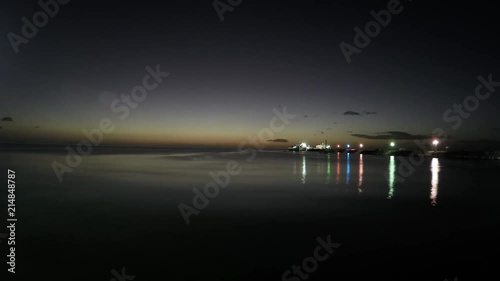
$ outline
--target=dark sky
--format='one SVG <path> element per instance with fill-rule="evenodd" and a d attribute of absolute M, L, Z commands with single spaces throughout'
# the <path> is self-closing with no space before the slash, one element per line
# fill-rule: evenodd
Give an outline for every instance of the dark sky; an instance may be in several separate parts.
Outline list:
<path fill-rule="evenodd" d="M 433 1 L 401 1 L 402 12 L 392 15 L 390 23 L 347 63 L 339 45 L 343 41 L 354 46 L 354 26 L 363 29 L 373 18 L 369 11 L 387 9 L 388 1 L 244 1 L 231 12 L 225 12 L 222 23 L 211 1 L 91 1 L 73 0 L 59 9 L 27 44 L 21 44 L 16 55 L 8 38 L 9 31 L 22 36 L 22 16 L 32 20 L 33 14 L 41 9 L 36 1 L 11 1 L 0 11 L 2 40 L 0 44 L 1 76 L 0 118 L 11 117 L 13 121 L 0 121 L 0 141 L 39 143 L 72 143 L 85 138 L 80 131 L 98 128 L 101 119 L 110 118 L 116 127 L 115 132 L 104 134 L 104 144 L 163 145 L 201 145 L 234 146 L 268 126 L 274 109 L 286 107 L 288 112 L 298 116 L 283 131 L 275 134 L 274 138 L 287 139 L 289 143 L 269 143 L 270 148 L 304 141 L 314 144 L 326 139 L 331 143 L 362 143 L 372 147 L 383 146 L 391 140 L 404 144 L 420 138 L 430 138 L 434 128 L 441 127 L 450 137 L 448 145 L 475 145 L 474 141 L 491 144 L 500 141 L 500 87 L 486 99 L 455 129 L 456 122 L 443 121 L 443 114 L 475 93 L 479 75 L 487 78 L 490 73 L 494 81 L 500 81 L 498 11 L 493 1 L 456 1 L 444 3 Z M 161 70 L 171 74 L 122 120 L 109 108 L 115 98 L 141 84 L 148 65 L 154 67 L 159 64 Z M 460 116 L 452 111 L 450 118 Z"/>

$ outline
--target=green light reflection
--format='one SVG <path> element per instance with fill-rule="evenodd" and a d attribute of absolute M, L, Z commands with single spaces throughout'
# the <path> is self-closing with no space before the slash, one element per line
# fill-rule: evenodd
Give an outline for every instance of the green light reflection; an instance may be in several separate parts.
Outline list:
<path fill-rule="evenodd" d="M 394 156 L 390 156 L 389 171 L 389 190 L 388 197 L 386 198 L 390 199 L 393 197 L 394 189 L 395 173 L 396 167 L 395 160 Z"/>

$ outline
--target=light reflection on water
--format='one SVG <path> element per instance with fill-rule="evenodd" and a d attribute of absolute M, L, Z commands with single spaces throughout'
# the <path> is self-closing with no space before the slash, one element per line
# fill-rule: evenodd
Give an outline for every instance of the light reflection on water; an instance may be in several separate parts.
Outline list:
<path fill-rule="evenodd" d="M 347 153 L 346 158 L 346 184 L 349 184 L 350 178 L 350 153 Z"/>
<path fill-rule="evenodd" d="M 394 191 L 394 187 L 395 173 L 396 169 L 395 158 L 394 156 L 390 156 L 389 169 L 389 190 L 387 198 L 390 199 L 393 197 Z"/>
<path fill-rule="evenodd" d="M 306 182 L 307 169 L 306 164 L 306 157 L 304 154 L 302 157 L 302 184 L 305 184 Z"/>
<path fill-rule="evenodd" d="M 331 171 L 331 158 L 330 154 L 327 154 L 327 174 L 325 184 L 329 184 L 330 183 Z"/>
<path fill-rule="evenodd" d="M 300 184 L 312 184 L 318 179 L 324 179 L 325 184 L 331 184 L 332 168 L 332 155 L 328 154 L 326 155 L 326 159 L 313 154 L 301 154 L 294 160 L 292 170 L 293 175 L 300 174 Z M 347 185 L 351 185 L 351 174 L 356 172 L 351 170 L 351 162 L 357 160 L 349 153 L 344 154 L 338 153 L 336 155 L 336 177 L 335 184 L 340 184 L 340 177 L 345 175 L 345 179 L 344 183 Z M 358 192 L 362 192 L 364 167 L 363 160 L 363 156 L 360 153 L 358 161 L 358 173 L 357 182 Z M 311 175 L 311 167 L 316 167 L 316 172 Z M 341 168 L 345 164 L 345 174 L 342 173 Z M 309 176 L 308 173 L 308 167 L 309 169 Z"/>
<path fill-rule="evenodd" d="M 359 164 L 358 181 L 358 192 L 362 193 L 362 187 L 361 189 L 363 182 L 363 154 L 360 154 L 359 157 Z"/>
<path fill-rule="evenodd" d="M 401 160 L 397 157 L 379 157 L 368 155 L 343 153 L 327 154 L 309 152 L 296 154 L 284 153 L 260 153 L 253 161 L 247 162 L 248 155 L 207 153 L 197 154 L 189 153 L 166 157 L 162 155 L 100 155 L 85 157 L 81 165 L 72 172 L 64 174 L 65 180 L 60 186 L 78 187 L 76 182 L 83 178 L 87 179 L 93 184 L 104 182 L 132 188 L 139 186 L 158 186 L 165 189 L 190 190 L 195 187 L 202 187 L 212 179 L 208 172 L 225 171 L 227 162 L 231 160 L 237 161 L 242 167 L 242 174 L 230 177 L 230 190 L 247 189 L 272 191 L 278 189 L 292 190 L 306 188 L 315 192 L 336 192 L 338 187 L 345 186 L 351 187 L 345 194 L 363 194 L 363 196 L 395 199 L 397 189 L 397 198 L 418 196 L 435 206 L 437 202 L 438 190 L 442 193 L 450 179 L 442 179 L 444 166 L 451 173 L 458 176 L 464 175 L 456 168 L 468 167 L 468 162 L 455 162 L 451 165 L 443 166 L 447 159 L 426 159 L 426 164 L 416 167 L 414 173 L 402 182 L 398 180 L 397 168 Z M 32 171 L 32 174 L 42 177 L 45 182 L 55 185 L 59 184 L 50 165 L 52 161 L 65 162 L 65 155 L 33 154 L 17 154 L 12 166 Z M 496 167 L 494 162 L 484 162 L 486 168 Z M 309 188 L 325 185 L 329 188 Z M 463 181 L 465 187 L 468 181 Z M 206 156 L 212 156 L 209 160 Z M 458 192 L 458 188 L 452 192 Z M 382 176 L 387 173 L 387 177 Z"/>
<path fill-rule="evenodd" d="M 337 156 L 336 171 L 336 182 L 337 186 L 339 184 L 340 176 L 340 154 L 341 153 L 337 152 Z"/>
<path fill-rule="evenodd" d="M 432 174 L 431 183 L 431 190 L 430 194 L 431 204 L 434 206 L 438 205 L 437 204 L 438 185 L 439 183 L 439 173 L 440 171 L 439 162 L 438 158 L 433 158 L 431 162 L 431 170 Z"/>

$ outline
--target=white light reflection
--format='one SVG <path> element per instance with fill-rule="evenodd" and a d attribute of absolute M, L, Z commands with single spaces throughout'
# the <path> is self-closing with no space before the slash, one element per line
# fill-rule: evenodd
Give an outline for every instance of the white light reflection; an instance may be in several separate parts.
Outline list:
<path fill-rule="evenodd" d="M 306 157 L 305 155 L 301 156 L 303 157 L 302 166 L 302 183 L 305 184 L 306 182 L 306 174 L 307 176 L 306 167 Z"/>
<path fill-rule="evenodd" d="M 389 190 L 387 199 L 391 199 L 393 197 L 394 189 L 395 172 L 396 168 L 395 160 L 394 156 L 390 156 L 389 171 Z"/>
<path fill-rule="evenodd" d="M 439 166 L 439 162 L 438 158 L 433 158 L 431 162 L 431 170 L 432 174 L 431 183 L 431 191 L 430 195 L 431 203 L 434 206 L 438 205 L 437 204 L 437 200 L 436 202 L 438 192 L 439 176 L 440 169 Z"/>

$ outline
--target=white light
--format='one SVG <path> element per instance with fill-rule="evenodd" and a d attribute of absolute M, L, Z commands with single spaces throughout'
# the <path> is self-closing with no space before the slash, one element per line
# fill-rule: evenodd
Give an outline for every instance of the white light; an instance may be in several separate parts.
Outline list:
<path fill-rule="evenodd" d="M 439 143 L 439 141 L 438 140 L 434 140 L 433 143 L 434 145 L 438 145 Z"/>
<path fill-rule="evenodd" d="M 394 147 L 395 145 L 394 141 L 393 143 L 392 141 L 390 144 L 391 147 Z"/>
<path fill-rule="evenodd" d="M 360 148 L 363 148 L 363 144 L 360 144 Z"/>

